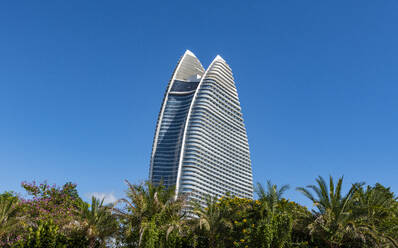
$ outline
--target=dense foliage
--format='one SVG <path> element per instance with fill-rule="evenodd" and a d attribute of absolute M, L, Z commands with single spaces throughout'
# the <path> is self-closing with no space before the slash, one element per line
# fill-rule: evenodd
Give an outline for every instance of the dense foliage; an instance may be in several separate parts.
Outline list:
<path fill-rule="evenodd" d="M 336 183 L 331 176 L 328 181 L 319 176 L 315 184 L 296 189 L 314 203 L 314 209 L 310 210 L 303 206 L 283 198 L 284 192 L 290 188 L 286 185 L 280 188 L 268 181 L 264 187 L 258 183 L 256 189 L 256 199 L 245 199 L 227 195 L 219 199 L 208 196 L 204 200 L 206 204 L 186 201 L 187 196 L 176 197 L 174 189 L 148 183 L 136 185 L 127 182 L 126 196 L 113 204 L 105 205 L 102 199 L 92 198 L 89 203 L 83 201 L 78 194 L 75 184 L 67 183 L 61 187 L 44 183 L 22 183 L 22 187 L 26 190 L 28 197 L 24 198 L 12 192 L 0 193 L 0 247 L 11 248 L 32 248 L 47 247 L 51 248 L 85 247 L 96 248 L 107 247 L 184 248 L 205 247 L 220 248 L 224 247 L 283 248 L 325 247 L 334 248 L 347 248 L 372 247 L 389 248 L 398 247 L 398 199 L 391 190 L 379 184 L 372 186 L 361 183 L 352 184 L 347 192 L 343 192 L 343 178 L 339 178 Z"/>

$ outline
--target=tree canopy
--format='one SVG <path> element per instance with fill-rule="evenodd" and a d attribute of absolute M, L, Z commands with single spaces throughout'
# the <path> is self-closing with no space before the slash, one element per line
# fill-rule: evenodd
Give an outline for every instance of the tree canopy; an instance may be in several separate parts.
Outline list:
<path fill-rule="evenodd" d="M 220 198 L 205 196 L 202 201 L 189 201 L 188 195 L 175 195 L 175 188 L 152 184 L 148 182 L 141 184 L 132 184 L 128 182 L 125 197 L 110 205 L 105 205 L 104 200 L 93 197 L 90 202 L 85 202 L 79 195 L 75 184 L 67 183 L 59 187 L 45 182 L 40 184 L 23 182 L 22 186 L 28 194 L 27 199 L 7 190 L 0 195 L 0 246 L 5 248 L 76 247 L 101 248 L 105 247 L 170 248 L 234 247 L 273 248 L 325 247 L 334 248 L 391 248 L 398 247 L 398 201 L 391 189 L 380 184 L 370 185 L 363 183 L 353 183 L 346 192 L 343 192 L 344 181 L 342 177 L 335 180 L 330 176 L 328 181 L 319 176 L 313 184 L 295 189 L 313 202 L 314 209 L 310 209 L 297 203 L 284 198 L 284 193 L 290 189 L 288 185 L 278 186 L 269 181 L 263 186 L 260 182 L 256 186 L 256 199 L 239 198 L 228 194 Z"/>

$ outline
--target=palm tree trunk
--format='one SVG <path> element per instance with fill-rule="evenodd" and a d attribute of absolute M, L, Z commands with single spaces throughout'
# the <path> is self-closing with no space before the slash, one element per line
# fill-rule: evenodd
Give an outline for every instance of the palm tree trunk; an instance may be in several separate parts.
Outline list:
<path fill-rule="evenodd" d="M 216 234 L 210 233 L 209 242 L 209 248 L 216 248 L 217 244 L 217 241 L 215 235 Z"/>
<path fill-rule="evenodd" d="M 90 238 L 89 241 L 89 247 L 91 248 L 95 248 L 95 238 Z"/>

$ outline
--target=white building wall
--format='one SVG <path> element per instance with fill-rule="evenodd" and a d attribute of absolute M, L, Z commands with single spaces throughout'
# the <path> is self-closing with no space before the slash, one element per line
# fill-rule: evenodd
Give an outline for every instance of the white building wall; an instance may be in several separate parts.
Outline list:
<path fill-rule="evenodd" d="M 154 141 L 150 169 L 150 180 L 154 182 L 153 175 L 158 171 L 167 169 L 172 166 L 178 170 L 175 183 L 177 193 L 189 193 L 191 199 L 203 200 L 203 195 L 210 195 L 220 197 L 228 192 L 239 197 L 252 198 L 253 192 L 252 173 L 248 141 L 238 96 L 231 69 L 225 61 L 219 56 L 214 59 L 209 68 L 205 71 L 197 58 L 188 50 L 180 60 L 168 86 L 166 92 L 159 116 Z M 180 131 L 181 142 L 178 157 L 169 164 L 154 158 L 162 151 L 157 151 L 157 147 L 168 128 L 176 128 L 168 125 L 162 125 L 162 122 L 169 122 L 173 118 L 169 111 L 164 109 L 172 103 L 173 95 L 182 93 L 170 91 L 175 80 L 188 82 L 191 77 L 196 78 L 201 77 L 199 84 L 193 93 L 193 99 L 189 104 L 189 109 Z"/>
<path fill-rule="evenodd" d="M 206 71 L 196 91 L 186 125 L 185 135 L 183 143 L 178 175 L 177 180 L 177 192 L 191 193 L 191 198 L 202 199 L 204 195 L 210 195 L 220 197 L 228 192 L 239 197 L 252 198 L 253 194 L 252 173 L 249 148 L 246 131 L 243 120 L 237 92 L 230 67 L 221 57 L 217 56 Z"/>

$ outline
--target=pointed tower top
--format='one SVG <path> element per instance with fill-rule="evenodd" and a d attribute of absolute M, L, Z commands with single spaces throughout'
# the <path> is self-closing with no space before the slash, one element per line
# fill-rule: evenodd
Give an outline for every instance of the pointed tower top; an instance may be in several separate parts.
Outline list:
<path fill-rule="evenodd" d="M 180 59 L 175 70 L 175 74 L 173 74 L 173 76 L 172 81 L 177 80 L 184 81 L 188 80 L 191 76 L 198 74 L 200 76 L 202 76 L 204 72 L 204 69 L 197 57 L 189 50 L 186 50 L 182 57 Z"/>
<path fill-rule="evenodd" d="M 189 50 L 187 49 L 185 52 L 186 55 L 190 55 L 191 56 L 196 57 L 194 53 L 193 53 Z"/>
<path fill-rule="evenodd" d="M 215 60 L 220 60 L 224 62 L 226 61 L 219 55 L 217 55 L 214 60 L 217 61 Z"/>

